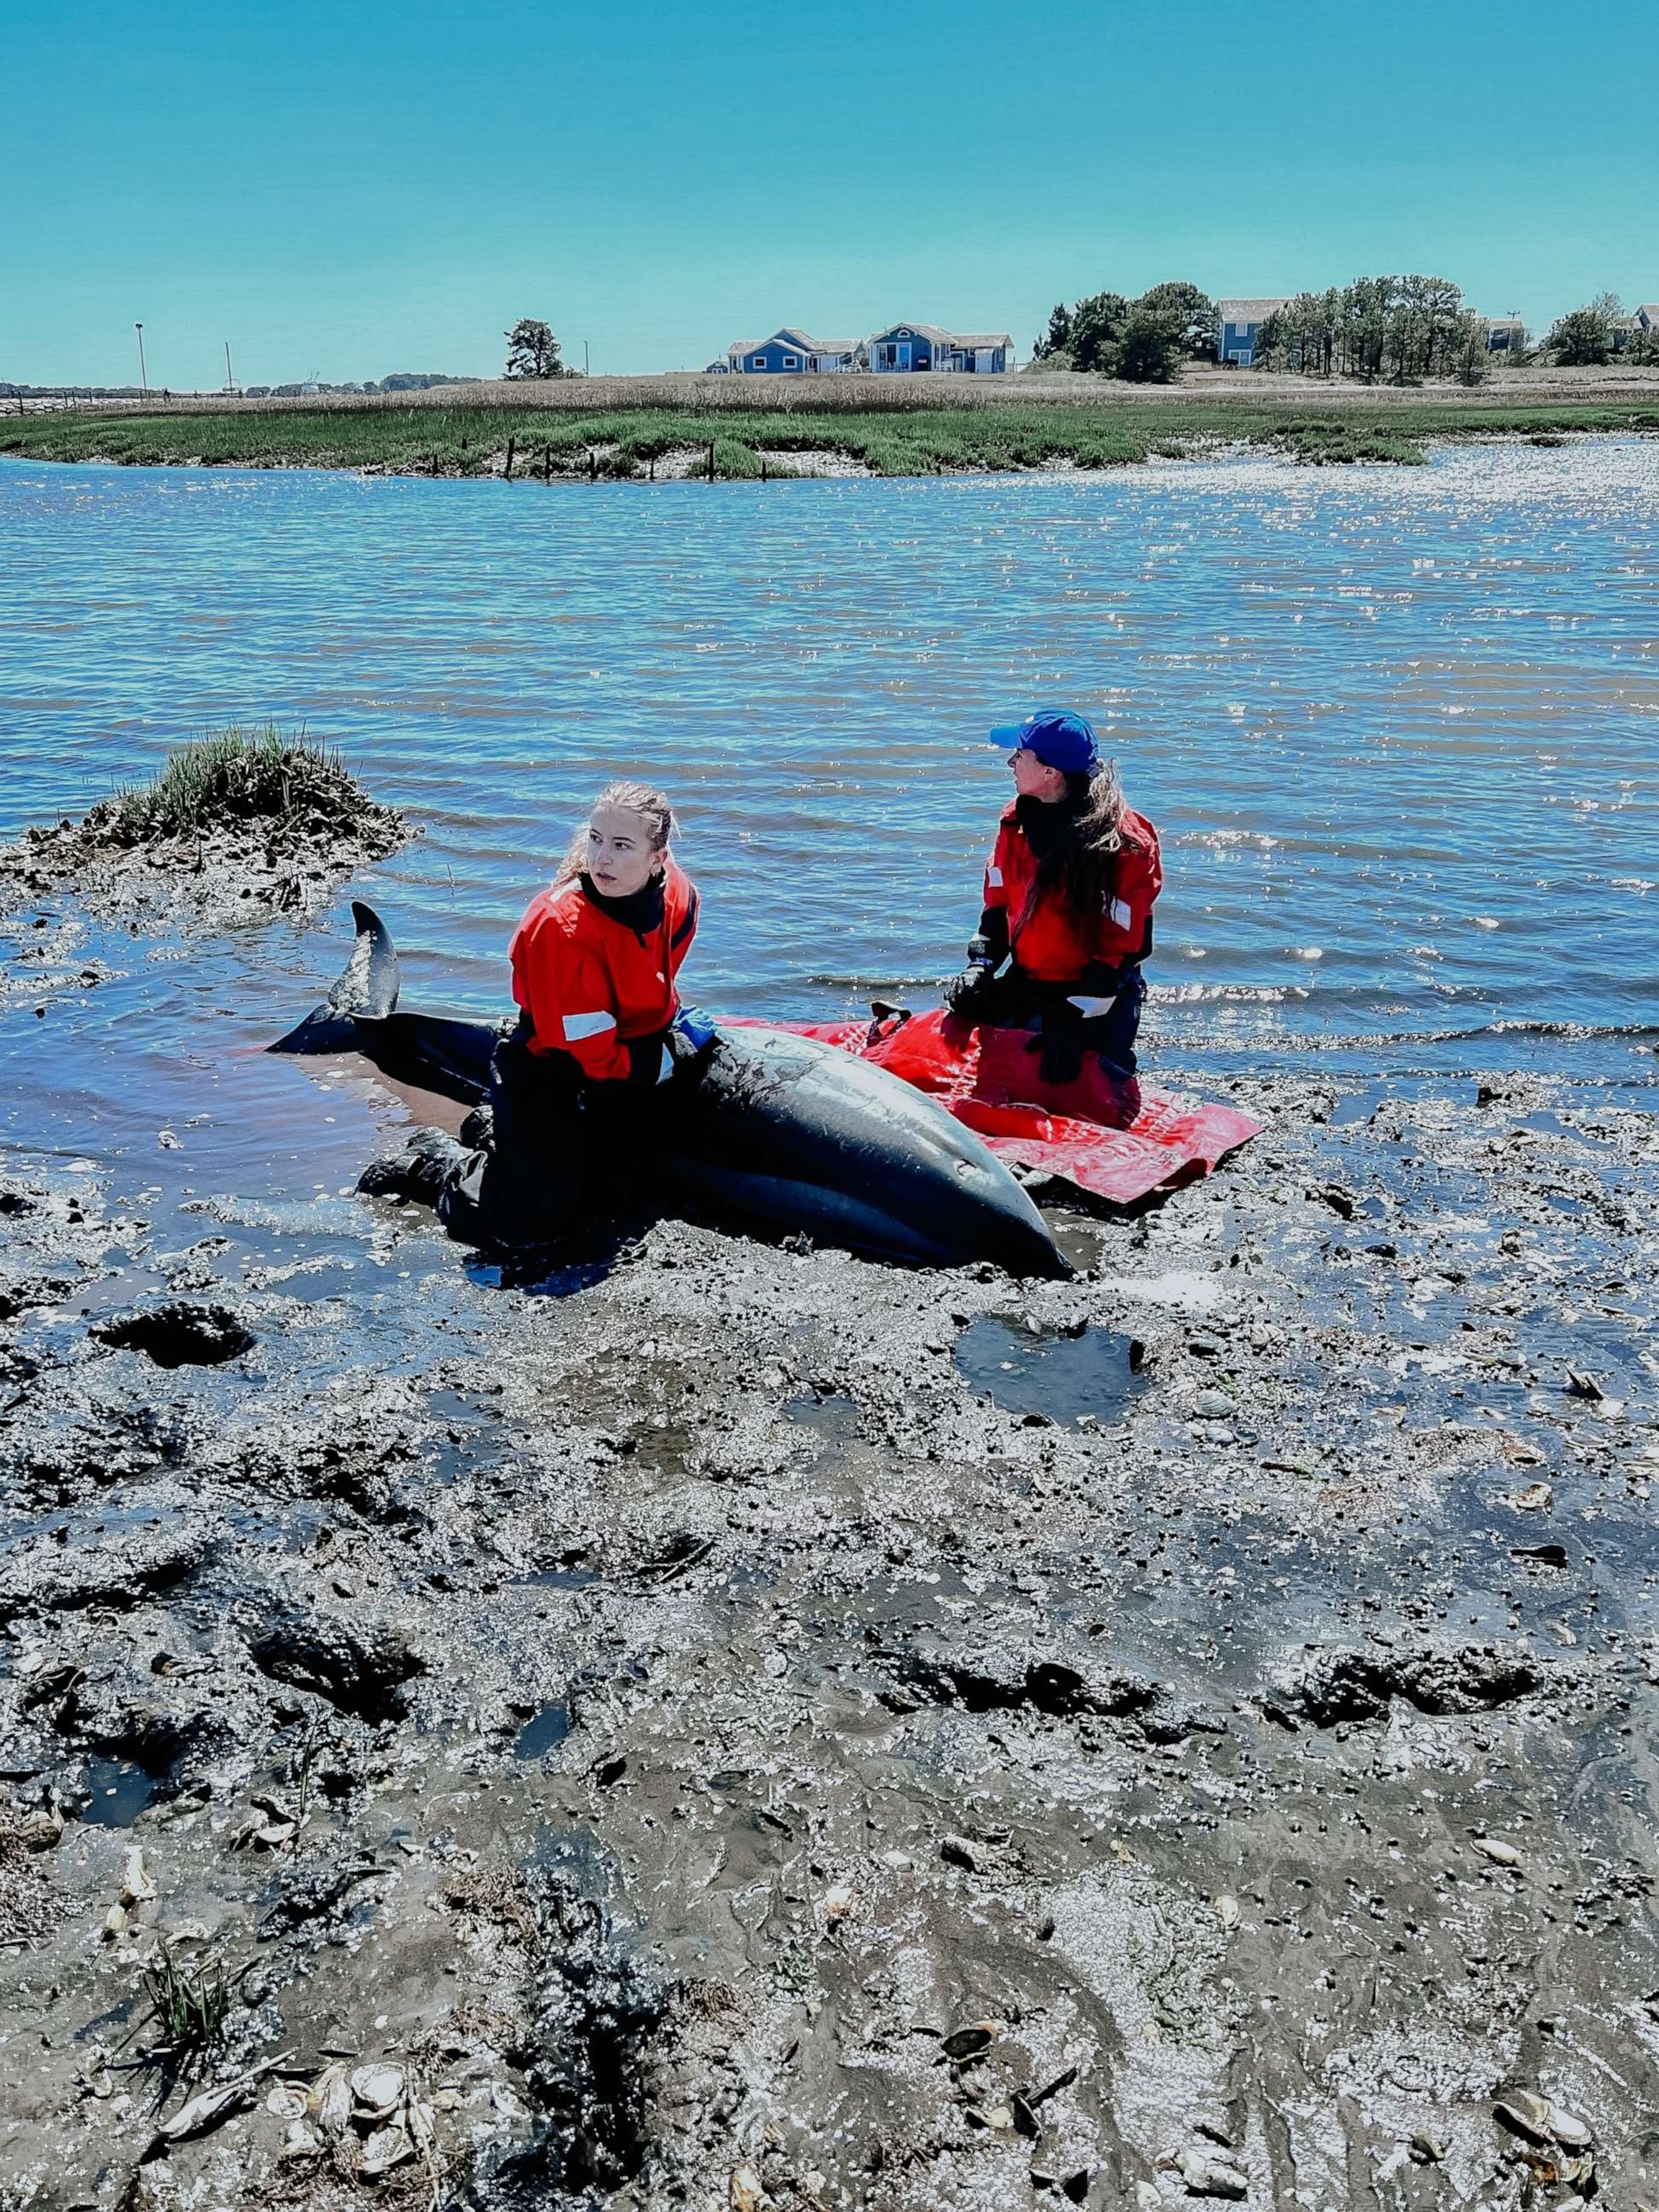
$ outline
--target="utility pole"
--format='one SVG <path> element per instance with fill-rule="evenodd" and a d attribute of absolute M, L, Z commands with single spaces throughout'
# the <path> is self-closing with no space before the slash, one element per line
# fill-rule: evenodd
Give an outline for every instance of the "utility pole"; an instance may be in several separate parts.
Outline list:
<path fill-rule="evenodd" d="M 226 393 L 234 395 L 235 390 L 232 365 L 230 348 L 228 340 L 224 344 L 226 368 Z"/>
<path fill-rule="evenodd" d="M 589 354 L 589 343 L 584 340 L 584 374 L 585 377 L 590 374 Z"/>
<path fill-rule="evenodd" d="M 147 396 L 148 389 L 143 343 L 143 325 L 141 320 L 134 324 L 137 333 L 141 371 L 141 394 Z"/>

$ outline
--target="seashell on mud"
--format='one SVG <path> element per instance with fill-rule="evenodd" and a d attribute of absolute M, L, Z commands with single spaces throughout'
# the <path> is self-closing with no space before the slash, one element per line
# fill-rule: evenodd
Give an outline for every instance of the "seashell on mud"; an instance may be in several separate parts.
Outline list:
<path fill-rule="evenodd" d="M 371 2119 L 383 2118 L 392 2113 L 402 2102 L 406 2087 L 404 2069 L 388 2063 L 371 2063 L 358 2067 L 350 2076 L 350 2091 L 356 2105 L 356 2117 Z"/>
<path fill-rule="evenodd" d="M 407 2132 L 400 2124 L 379 2130 L 370 2136 L 364 2145 L 357 2172 L 365 2178 L 378 2178 L 416 2156 L 415 2148 Z"/>

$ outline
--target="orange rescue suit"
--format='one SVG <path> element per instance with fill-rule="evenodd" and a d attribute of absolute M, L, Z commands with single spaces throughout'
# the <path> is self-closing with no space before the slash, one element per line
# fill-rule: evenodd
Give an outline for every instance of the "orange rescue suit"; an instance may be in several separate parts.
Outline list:
<path fill-rule="evenodd" d="M 680 1008 L 674 980 L 695 936 L 699 897 L 689 878 L 671 860 L 665 866 L 659 903 L 648 889 L 623 900 L 603 900 L 587 892 L 580 878 L 554 884 L 537 896 L 526 910 L 509 947 L 514 999 L 533 1026 L 527 1047 L 533 1055 L 568 1053 L 590 1081 L 626 1080 L 631 1070 L 628 1044 L 666 1030 Z"/>
<path fill-rule="evenodd" d="M 1144 958 L 1152 947 L 1152 908 L 1162 886 L 1161 857 L 1157 833 L 1151 823 L 1132 810 L 1125 809 L 1115 884 L 1099 914 L 1077 913 L 1057 887 L 1044 891 L 1028 915 L 1024 910 L 1039 860 L 1018 821 L 1017 800 L 1005 808 L 985 878 L 984 903 L 988 911 L 1005 911 L 1014 962 L 1022 973 L 1040 982 L 1073 983 L 1095 964 L 1116 971 Z"/>

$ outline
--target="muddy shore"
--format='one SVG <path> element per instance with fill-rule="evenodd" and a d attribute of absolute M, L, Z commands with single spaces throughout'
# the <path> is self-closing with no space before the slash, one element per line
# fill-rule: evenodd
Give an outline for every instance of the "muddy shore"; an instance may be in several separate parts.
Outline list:
<path fill-rule="evenodd" d="M 215 929 L 265 923 L 278 914 L 306 915 L 316 911 L 342 880 L 397 851 L 418 832 L 398 811 L 371 800 L 337 761 L 303 745 L 289 754 L 296 783 L 290 801 L 279 811 L 261 806 L 239 813 L 219 808 L 198 826 L 143 818 L 144 793 L 102 800 L 82 817 L 66 815 L 0 848 L 0 914 L 43 896 L 71 893 L 94 915 L 150 930 L 174 919 Z"/>
<path fill-rule="evenodd" d="M 158 1222 L 100 1169 L 42 1158 L 0 1190 L 0 1444 L 9 1536 L 0 1571 L 0 2203 L 10 2208 L 410 2204 L 927 2208 L 1224 2200 L 1322 2208 L 1659 2203 L 1659 1963 L 1654 1937 L 1656 1127 L 1644 1090 L 1539 1075 L 1365 1087 L 1240 1076 L 1231 1094 L 1267 1126 L 1243 1156 L 1134 1220 L 1057 1213 L 1073 1282 L 909 1272 L 675 1220 L 619 1224 L 545 1285 L 505 1288 L 406 1206 L 348 1200 L 324 1218 L 202 1196 Z M 200 2053 L 149 2017 L 164 1959 L 188 1987 L 228 1989 L 218 2036 Z"/>

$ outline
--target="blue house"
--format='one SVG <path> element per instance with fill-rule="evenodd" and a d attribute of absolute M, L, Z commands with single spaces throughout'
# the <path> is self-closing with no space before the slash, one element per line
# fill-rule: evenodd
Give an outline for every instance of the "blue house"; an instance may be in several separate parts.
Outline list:
<path fill-rule="evenodd" d="M 1224 300 L 1218 302 L 1220 331 L 1218 355 L 1221 364 L 1249 368 L 1253 366 L 1255 341 L 1261 327 L 1270 316 L 1289 303 L 1287 296 Z"/>
<path fill-rule="evenodd" d="M 853 339 L 813 337 L 795 326 L 784 326 L 765 340 L 735 342 L 722 362 L 710 364 L 711 372 L 750 374 L 794 374 L 843 373 L 858 366 L 859 345 Z"/>
<path fill-rule="evenodd" d="M 1008 333 L 951 333 L 936 325 L 902 323 L 876 332 L 868 342 L 869 365 L 873 374 L 935 372 L 982 374 L 1006 373 L 1012 358 L 1012 340 Z"/>

